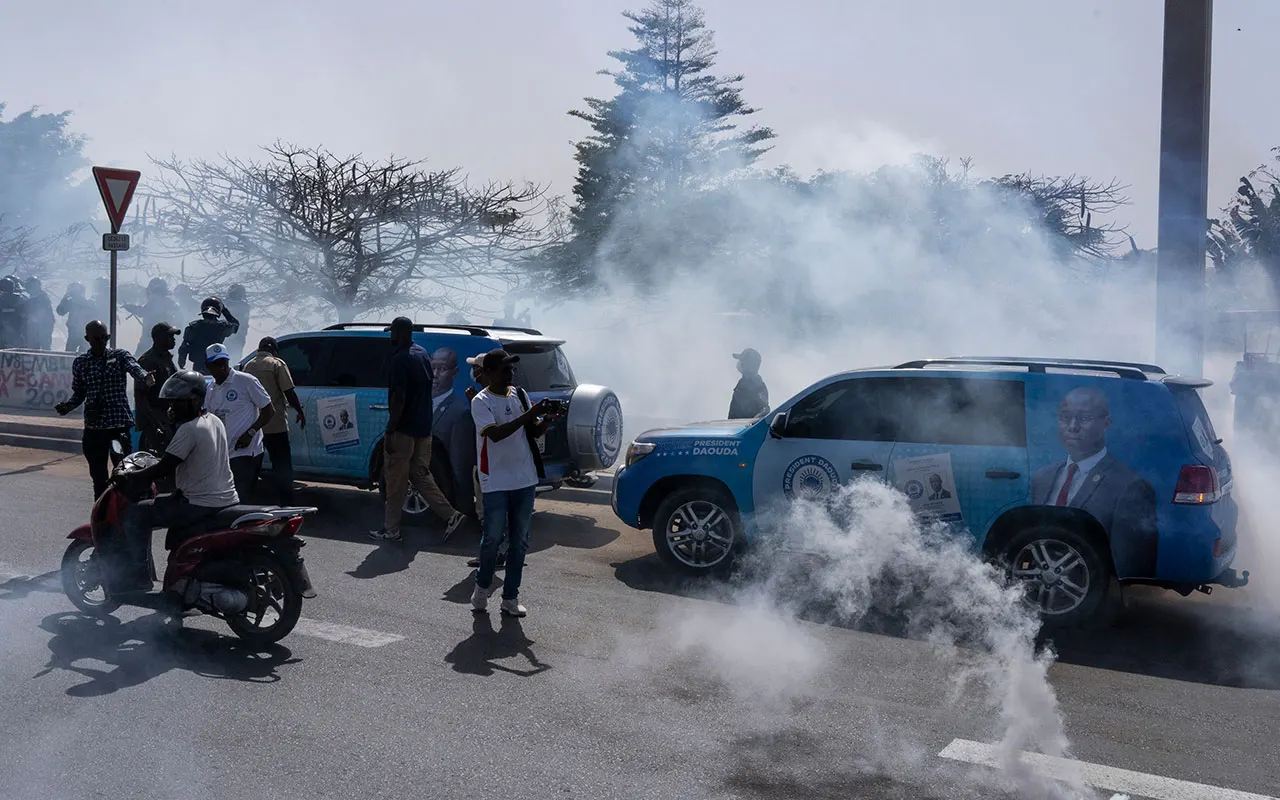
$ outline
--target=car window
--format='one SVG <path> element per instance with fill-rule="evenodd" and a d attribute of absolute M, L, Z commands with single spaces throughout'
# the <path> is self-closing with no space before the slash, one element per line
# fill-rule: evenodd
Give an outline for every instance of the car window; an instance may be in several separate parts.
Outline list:
<path fill-rule="evenodd" d="M 859 441 L 893 441 L 893 431 L 889 419 L 881 408 L 884 391 L 895 379 L 862 378 L 840 381 L 821 388 L 796 403 L 789 412 L 786 433 L 787 437 L 817 439 L 835 439 Z"/>
<path fill-rule="evenodd" d="M 322 364 L 328 350 L 328 340 L 321 338 L 308 338 L 304 337 L 280 341 L 278 345 L 279 356 L 288 367 L 295 386 L 308 386 L 321 385 L 316 383 L 317 365 Z"/>
<path fill-rule="evenodd" d="M 561 348 L 554 345 L 510 342 L 503 346 L 511 354 L 519 356 L 519 361 L 515 366 L 514 384 L 530 392 L 545 392 L 566 389 L 574 389 L 577 385 L 575 377 Z"/>
<path fill-rule="evenodd" d="M 892 420 L 896 440 L 903 442 L 950 445 L 1011 446 L 1026 446 L 1025 388 L 1023 381 L 949 378 L 903 378 L 881 399 Z"/>
<path fill-rule="evenodd" d="M 388 362 L 392 349 L 389 337 L 374 337 L 336 337 L 332 339 L 331 354 L 323 376 L 323 384 L 317 378 L 317 385 L 344 387 L 384 388 L 388 386 Z"/>

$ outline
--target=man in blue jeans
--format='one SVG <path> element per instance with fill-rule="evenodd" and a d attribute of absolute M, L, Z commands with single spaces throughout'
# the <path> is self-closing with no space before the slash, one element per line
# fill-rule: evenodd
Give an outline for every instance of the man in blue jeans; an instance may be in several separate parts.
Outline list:
<path fill-rule="evenodd" d="M 540 456 L 535 444 L 536 438 L 544 433 L 550 420 L 549 405 L 545 400 L 532 405 L 523 389 L 513 389 L 514 365 L 519 359 L 497 348 L 486 354 L 481 361 L 483 389 L 471 400 L 471 411 L 477 433 L 478 471 L 482 494 L 483 516 L 480 564 L 472 597 L 472 607 L 477 612 L 485 612 L 492 591 L 499 547 L 504 538 L 509 541 L 501 613 L 521 618 L 528 612 L 518 599 L 537 485 L 544 474 Z"/>

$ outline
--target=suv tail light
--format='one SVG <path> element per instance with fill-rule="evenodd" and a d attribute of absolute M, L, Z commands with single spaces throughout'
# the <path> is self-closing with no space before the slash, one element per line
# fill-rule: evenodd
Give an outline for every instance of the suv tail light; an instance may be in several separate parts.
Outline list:
<path fill-rule="evenodd" d="M 1210 504 L 1219 500 L 1222 494 L 1217 471 L 1214 467 L 1200 465 L 1184 465 L 1181 469 L 1175 492 L 1173 502 L 1177 504 Z"/>

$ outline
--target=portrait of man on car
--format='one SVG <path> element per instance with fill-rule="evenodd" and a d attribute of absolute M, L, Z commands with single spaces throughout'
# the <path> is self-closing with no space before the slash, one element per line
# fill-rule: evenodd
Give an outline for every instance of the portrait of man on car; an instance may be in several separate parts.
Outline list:
<path fill-rule="evenodd" d="M 1154 490 L 1148 481 L 1108 451 L 1107 434 L 1112 422 L 1109 400 L 1104 391 L 1096 386 L 1079 386 L 1068 392 L 1058 406 L 1056 416 L 1058 439 L 1065 451 L 1065 456 L 1034 471 L 1031 484 L 1031 499 L 1034 504 L 1077 508 L 1093 516 L 1108 533 L 1117 574 L 1123 578 L 1149 577 L 1155 574 L 1158 539 Z"/>

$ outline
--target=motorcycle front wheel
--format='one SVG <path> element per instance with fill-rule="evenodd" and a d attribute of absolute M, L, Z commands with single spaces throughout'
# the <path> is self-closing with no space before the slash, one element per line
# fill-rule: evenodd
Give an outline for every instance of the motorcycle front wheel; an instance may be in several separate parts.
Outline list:
<path fill-rule="evenodd" d="M 117 609 L 120 603 L 112 598 L 104 586 L 96 549 L 90 541 L 76 540 L 69 545 L 62 558 L 61 579 L 64 592 L 74 605 L 83 613 L 95 616 L 108 616 Z"/>
<path fill-rule="evenodd" d="M 241 639 L 259 646 L 276 643 L 290 633 L 298 622 L 301 612 L 302 596 L 289 577 L 289 571 L 277 556 L 267 551 L 249 553 L 246 565 L 251 573 L 250 584 L 244 589 L 249 595 L 249 606 L 244 612 L 226 618 L 233 632 Z"/>

